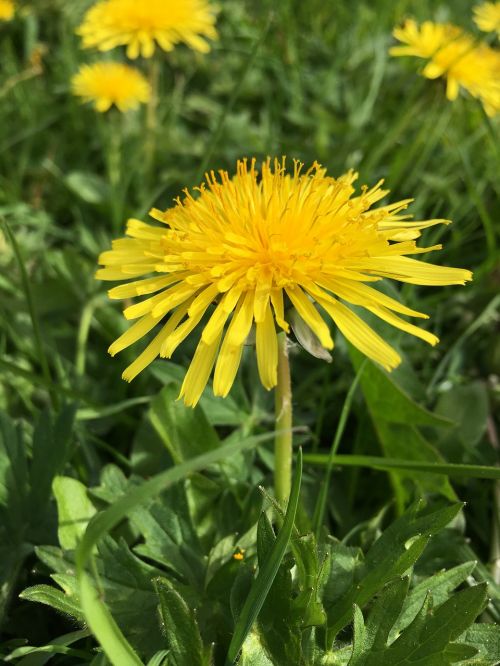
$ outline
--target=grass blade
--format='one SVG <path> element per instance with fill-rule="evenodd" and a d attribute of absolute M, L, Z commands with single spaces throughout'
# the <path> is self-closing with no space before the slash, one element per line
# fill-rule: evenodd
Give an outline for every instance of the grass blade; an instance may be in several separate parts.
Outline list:
<path fill-rule="evenodd" d="M 438 463 L 424 462 L 374 456 L 352 455 L 334 455 L 332 464 L 340 466 L 365 467 L 382 471 L 397 470 L 406 470 L 451 476 L 490 479 L 500 479 L 500 467 L 477 465 Z M 329 464 L 330 456 L 326 454 L 304 454 L 304 462 L 315 465 L 325 466 Z"/>
<path fill-rule="evenodd" d="M 286 513 L 282 527 L 267 559 L 254 581 L 237 621 L 226 659 L 226 666 L 234 664 L 249 632 L 263 605 L 280 565 L 291 537 L 298 503 L 302 473 L 302 453 L 299 449 L 296 469 Z"/>

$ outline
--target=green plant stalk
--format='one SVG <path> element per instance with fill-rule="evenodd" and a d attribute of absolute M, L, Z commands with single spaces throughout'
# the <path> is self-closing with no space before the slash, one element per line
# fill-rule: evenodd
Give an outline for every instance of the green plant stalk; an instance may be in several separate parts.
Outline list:
<path fill-rule="evenodd" d="M 286 334 L 283 332 L 278 335 L 278 381 L 275 391 L 275 417 L 276 431 L 275 440 L 274 479 L 275 495 L 278 502 L 283 505 L 287 502 L 290 494 L 292 466 L 292 395 L 290 369 Z"/>

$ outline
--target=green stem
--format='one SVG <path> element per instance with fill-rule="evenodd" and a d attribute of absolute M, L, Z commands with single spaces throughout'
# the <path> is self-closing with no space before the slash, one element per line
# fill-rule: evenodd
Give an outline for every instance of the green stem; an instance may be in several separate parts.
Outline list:
<path fill-rule="evenodd" d="M 275 462 L 274 477 L 275 495 L 278 502 L 283 505 L 287 502 L 290 494 L 292 465 L 292 395 L 290 370 L 286 334 L 281 332 L 278 336 L 278 381 L 275 391 L 275 417 L 276 425 L 275 448 Z"/>

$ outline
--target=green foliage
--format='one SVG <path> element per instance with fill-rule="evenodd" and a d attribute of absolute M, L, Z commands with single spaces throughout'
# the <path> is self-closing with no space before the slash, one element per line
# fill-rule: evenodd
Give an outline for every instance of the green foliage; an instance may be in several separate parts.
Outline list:
<path fill-rule="evenodd" d="M 391 30 L 408 16 L 459 23 L 471 29 L 471 2 L 418 0 L 360 2 L 219 0 L 219 40 L 205 56 L 181 47 L 161 57 L 154 163 L 148 175 L 144 164 L 145 112 L 100 115 L 71 96 L 69 80 L 81 64 L 102 57 L 81 48 L 74 29 L 93 0 L 17 2 L 20 12 L 0 30 L 0 632 L 0 660 L 25 666 L 49 664 L 217 666 L 238 653 L 240 666 L 377 666 L 381 664 L 493 666 L 500 661 L 500 548 L 498 438 L 500 339 L 498 335 L 498 119 L 486 119 L 474 100 L 463 95 L 449 104 L 442 83 L 421 78 L 415 61 L 390 58 Z M 272 486 L 273 399 L 260 387 L 248 349 L 232 392 L 224 401 L 207 390 L 194 411 L 176 400 L 194 343 L 187 339 L 171 361 L 158 360 L 129 386 L 119 376 L 136 352 L 133 348 L 111 360 L 105 351 L 125 327 L 120 309 L 109 304 L 103 286 L 93 279 L 98 254 L 123 233 L 126 217 L 145 218 L 152 205 L 165 209 L 184 187 L 198 185 L 204 168 L 232 168 L 237 157 L 284 155 L 322 164 L 336 177 L 352 167 L 368 185 L 384 178 L 395 200 L 412 196 L 415 219 L 446 217 L 455 224 L 425 231 L 424 245 L 444 244 L 435 263 L 472 268 L 476 279 L 464 289 L 379 288 L 432 317 L 426 325 L 442 339 L 436 349 L 380 323 L 376 328 L 405 358 L 401 367 L 390 375 L 367 361 L 357 386 L 351 384 L 364 359 L 337 335 L 331 365 L 292 346 L 295 439 L 305 449 L 300 491 L 284 514 L 263 489 Z M 327 477 L 325 471 L 336 431 L 339 435 Z M 299 342 L 308 333 L 295 327 Z M 117 48 L 108 57 L 123 59 Z"/>

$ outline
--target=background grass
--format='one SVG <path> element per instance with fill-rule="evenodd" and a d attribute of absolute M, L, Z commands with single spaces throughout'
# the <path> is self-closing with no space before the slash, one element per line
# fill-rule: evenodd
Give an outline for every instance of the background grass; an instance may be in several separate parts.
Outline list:
<path fill-rule="evenodd" d="M 177 352 L 173 363 L 159 361 L 130 385 L 120 379 L 122 369 L 134 358 L 136 347 L 111 360 L 106 347 L 126 328 L 118 305 L 108 303 L 104 286 L 93 279 L 97 257 L 122 230 L 127 216 L 145 217 L 151 206 L 167 208 L 184 187 L 199 184 L 204 168 L 231 168 L 243 156 L 289 155 L 309 164 L 318 159 L 334 176 L 354 167 L 365 184 L 384 178 L 394 200 L 413 196 L 415 218 L 446 217 L 455 224 L 426 232 L 425 242 L 445 244 L 431 261 L 472 269 L 476 279 L 466 287 L 421 288 L 406 284 L 400 291 L 408 305 L 433 315 L 429 326 L 442 340 L 434 350 L 422 342 L 381 326 L 384 335 L 404 352 L 405 363 L 393 376 L 394 387 L 375 368 L 354 397 L 339 453 L 488 465 L 497 465 L 498 438 L 494 416 L 499 412 L 500 341 L 498 335 L 500 145 L 497 119 L 488 120 L 476 102 L 464 96 L 449 104 L 441 81 L 430 82 L 417 75 L 417 60 L 388 58 L 392 27 L 407 16 L 453 22 L 473 30 L 470 2 L 387 1 L 349 3 L 319 0 L 275 2 L 220 1 L 219 39 L 206 57 L 181 48 L 161 57 L 160 94 L 153 169 L 144 169 L 144 112 L 99 115 L 70 95 L 69 80 L 80 64 L 100 57 L 82 50 L 73 31 L 90 1 L 38 1 L 0 29 L 0 213 L 11 231 L 0 236 L 0 408 L 14 419 L 22 419 L 29 434 L 37 414 L 52 404 L 77 403 L 74 443 L 65 472 L 89 487 L 99 485 L 104 465 L 113 461 L 126 473 L 154 474 L 176 457 L 159 444 L 156 423 L 164 421 L 193 348 L 189 340 Z M 328 497 L 327 522 L 339 538 L 364 527 L 383 506 L 401 512 L 416 494 L 467 499 L 465 536 L 449 561 L 463 562 L 473 552 L 496 575 L 493 559 L 499 554 L 498 508 L 493 482 L 465 479 L 436 481 L 436 477 L 347 470 L 337 472 Z M 295 420 L 308 431 L 297 437 L 306 452 L 328 452 L 357 360 L 340 338 L 330 366 L 295 348 L 292 354 Z M 225 402 L 206 395 L 201 406 L 222 437 L 234 431 L 259 434 L 272 428 L 272 397 L 258 386 L 254 361 L 250 352 L 232 396 Z M 36 605 L 15 601 L 7 615 L 6 636 L 41 643 L 68 628 L 63 617 Z M 403 411 L 395 423 L 389 412 L 400 394 L 454 421 L 448 430 Z M 12 594 L 48 576 L 31 552 L 14 578 Z M 245 482 L 270 484 L 270 450 L 263 448 L 250 462 Z M 305 465 L 302 497 L 312 513 L 320 471 Z M 244 481 L 229 469 L 228 485 Z M 165 384 L 172 389 L 168 399 L 158 393 Z M 385 407 L 376 398 L 382 393 L 390 396 Z M 117 59 L 124 55 L 118 50 L 103 57 Z M 463 558 L 459 548 L 471 548 Z"/>

